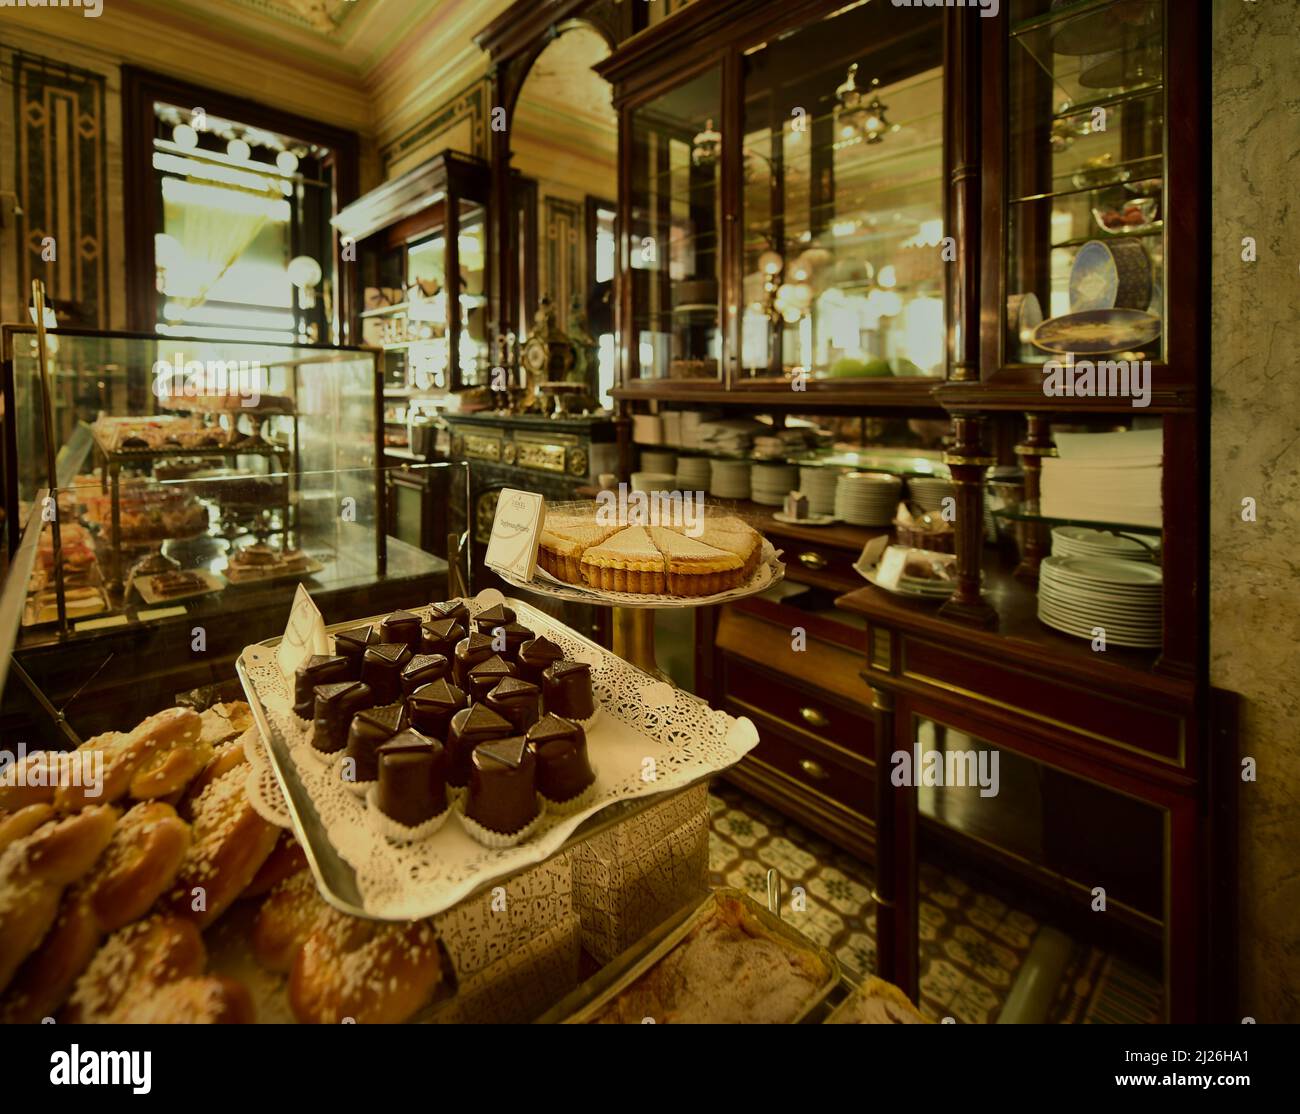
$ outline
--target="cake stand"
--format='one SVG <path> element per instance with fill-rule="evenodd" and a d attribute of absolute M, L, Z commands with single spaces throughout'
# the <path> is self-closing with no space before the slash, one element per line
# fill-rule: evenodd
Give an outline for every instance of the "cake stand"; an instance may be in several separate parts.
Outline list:
<path fill-rule="evenodd" d="M 521 591 L 554 599 L 611 608 L 612 650 L 616 656 L 657 679 L 673 685 L 672 679 L 658 667 L 655 640 L 655 611 L 712 606 L 764 592 L 783 579 L 785 567 L 771 543 L 764 539 L 761 563 L 745 586 L 716 594 L 696 597 L 607 592 L 573 586 L 551 578 L 539 569 L 531 581 L 497 569 L 492 570 L 513 587 Z"/>

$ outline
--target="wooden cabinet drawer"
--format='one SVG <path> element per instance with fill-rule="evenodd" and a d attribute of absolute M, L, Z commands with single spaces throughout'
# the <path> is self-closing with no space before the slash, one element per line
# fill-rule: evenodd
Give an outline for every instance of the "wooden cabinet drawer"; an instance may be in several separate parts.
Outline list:
<path fill-rule="evenodd" d="M 722 657 L 722 694 L 740 709 L 740 714 L 751 715 L 756 710 L 787 729 L 792 727 L 867 759 L 875 758 L 874 720 L 865 702 L 870 696 L 870 690 L 864 682 L 861 687 L 865 703 L 857 709 L 847 707 L 842 698 L 815 688 L 816 673 L 794 677 L 764 669 L 747 660 L 725 653 Z"/>
<path fill-rule="evenodd" d="M 782 550 L 787 579 L 844 591 L 851 591 L 862 586 L 862 578 L 852 568 L 860 552 L 769 534 L 769 538 L 775 547 Z"/>
<path fill-rule="evenodd" d="M 924 639 L 908 636 L 903 641 L 903 677 L 970 698 L 975 704 L 997 709 L 1012 709 L 1051 728 L 1072 732 L 1087 739 L 1114 746 L 1181 768 L 1187 762 L 1184 719 L 1172 709 L 1163 709 L 1154 701 L 1140 702 L 1107 695 L 1084 683 L 1074 684 L 1036 674 L 1024 674 L 1000 662 L 984 660 Z"/>
<path fill-rule="evenodd" d="M 865 819 L 874 817 L 874 768 L 869 764 L 830 746 L 792 736 L 764 716 L 747 713 L 744 707 L 728 700 L 728 710 L 734 714 L 750 714 L 758 729 L 760 741 L 747 758 L 752 758 L 778 772 L 816 797 L 824 798 Z"/>

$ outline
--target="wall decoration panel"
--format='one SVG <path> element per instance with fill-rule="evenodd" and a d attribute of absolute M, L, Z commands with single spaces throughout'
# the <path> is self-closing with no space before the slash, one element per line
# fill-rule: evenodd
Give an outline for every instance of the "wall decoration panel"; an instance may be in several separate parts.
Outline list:
<path fill-rule="evenodd" d="M 68 325 L 102 328 L 110 327 L 108 267 L 108 150 L 105 77 L 35 55 L 17 52 L 12 55 L 14 110 L 14 158 L 15 188 L 24 212 L 17 222 L 17 269 L 20 305 L 28 301 L 25 293 L 34 277 L 45 279 L 48 295 Z"/>

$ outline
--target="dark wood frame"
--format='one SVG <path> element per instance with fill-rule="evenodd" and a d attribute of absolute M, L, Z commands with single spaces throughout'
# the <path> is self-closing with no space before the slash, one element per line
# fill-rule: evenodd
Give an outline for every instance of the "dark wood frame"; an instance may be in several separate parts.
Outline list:
<path fill-rule="evenodd" d="M 152 142 L 155 131 L 153 105 L 156 100 L 181 105 L 203 105 L 210 113 L 328 147 L 332 155 L 326 161 L 333 174 L 332 213 L 336 213 L 356 197 L 359 186 L 359 137 L 354 133 L 245 98 L 179 80 L 172 76 L 129 65 L 122 68 L 123 188 L 126 197 L 124 239 L 125 244 L 128 325 L 135 332 L 155 331 L 155 259 L 154 236 L 158 223 L 158 199 L 153 185 Z M 352 309 L 340 289 L 334 326 L 348 319 Z M 345 274 L 337 235 L 334 244 L 334 276 Z"/>

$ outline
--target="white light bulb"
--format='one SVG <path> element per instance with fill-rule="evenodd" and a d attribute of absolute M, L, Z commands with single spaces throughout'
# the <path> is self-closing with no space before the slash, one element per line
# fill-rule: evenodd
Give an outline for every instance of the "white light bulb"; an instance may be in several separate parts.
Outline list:
<path fill-rule="evenodd" d="M 296 170 L 298 166 L 298 158 L 293 152 L 285 150 L 278 153 L 276 157 L 276 166 L 283 174 L 288 175 L 293 174 Z"/>
<path fill-rule="evenodd" d="M 172 135 L 173 141 L 184 150 L 192 150 L 198 146 L 198 136 L 196 130 L 188 124 L 181 123 L 175 126 Z"/>
<path fill-rule="evenodd" d="M 226 149 L 229 156 L 236 161 L 245 162 L 251 157 L 251 149 L 248 143 L 244 139 L 236 138 L 229 141 Z"/>

